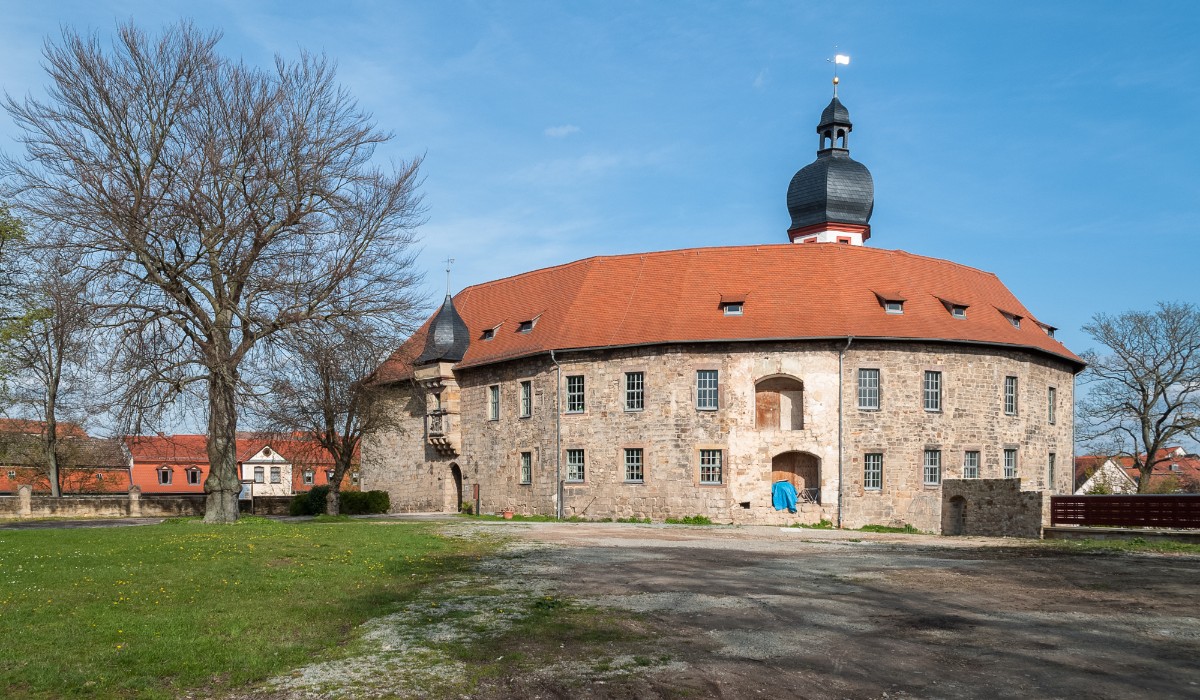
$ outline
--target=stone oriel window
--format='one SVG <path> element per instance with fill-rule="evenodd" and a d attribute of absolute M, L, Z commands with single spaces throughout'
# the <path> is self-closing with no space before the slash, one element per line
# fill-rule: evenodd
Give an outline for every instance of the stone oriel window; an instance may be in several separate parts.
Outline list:
<path fill-rule="evenodd" d="M 925 449 L 924 455 L 923 483 L 926 485 L 938 485 L 941 481 L 941 450 L 935 449 Z"/>
<path fill-rule="evenodd" d="M 1017 478 L 1017 450 L 1013 448 L 1006 448 L 1003 452 L 1003 458 L 1004 478 Z"/>
<path fill-rule="evenodd" d="M 980 451 L 969 450 L 964 452 L 963 474 L 963 478 L 968 479 L 975 479 L 979 478 L 980 457 Z"/>
<path fill-rule="evenodd" d="M 942 408 L 941 392 L 942 386 L 942 373 L 939 371 L 927 371 L 924 372 L 923 387 L 923 398 L 924 410 L 930 412 L 940 412 Z"/>
<path fill-rule="evenodd" d="M 585 451 L 582 449 L 568 449 L 566 453 L 567 473 L 566 480 L 572 482 L 581 482 L 585 480 Z"/>
<path fill-rule="evenodd" d="M 858 369 L 858 408 L 866 410 L 879 410 L 881 401 L 880 369 Z"/>
<path fill-rule="evenodd" d="M 880 490 L 882 486 L 883 453 L 868 453 L 864 455 L 864 488 L 870 490 Z"/>
<path fill-rule="evenodd" d="M 624 473 L 626 482 L 636 483 L 640 483 L 644 482 L 644 453 L 642 448 L 624 448 Z"/>
<path fill-rule="evenodd" d="M 700 410 L 717 410 L 719 406 L 719 370 L 697 370 L 696 399 L 696 407 Z"/>
<path fill-rule="evenodd" d="M 582 413 L 585 408 L 585 389 L 584 376 L 580 375 L 566 376 L 566 413 Z"/>
<path fill-rule="evenodd" d="M 500 412 L 500 389 L 499 385 L 493 385 L 488 387 L 489 396 L 488 411 L 488 419 L 494 421 L 499 420 Z"/>
<path fill-rule="evenodd" d="M 532 382 L 527 380 L 520 382 L 520 395 L 519 416 L 523 418 L 529 418 L 532 414 Z"/>
<path fill-rule="evenodd" d="M 645 397 L 645 393 L 644 372 L 625 372 L 624 409 L 627 411 L 640 411 L 644 409 Z"/>
<path fill-rule="evenodd" d="M 1006 376 L 1004 387 L 1004 412 L 1008 415 L 1017 415 L 1018 409 L 1018 378 L 1014 376 Z"/>
<path fill-rule="evenodd" d="M 714 449 L 701 449 L 699 457 L 699 480 L 700 484 L 719 484 L 723 483 L 723 454 L 722 450 Z"/>
<path fill-rule="evenodd" d="M 520 483 L 528 485 L 532 483 L 532 452 L 520 452 Z"/>

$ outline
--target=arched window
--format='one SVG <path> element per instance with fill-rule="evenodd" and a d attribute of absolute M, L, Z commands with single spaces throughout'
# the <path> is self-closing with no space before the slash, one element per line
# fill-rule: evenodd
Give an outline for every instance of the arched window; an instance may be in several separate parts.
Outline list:
<path fill-rule="evenodd" d="M 804 428 L 804 391 L 802 382 L 792 377 L 772 377 L 758 381 L 756 385 L 756 428 L 760 430 L 800 430 Z"/>

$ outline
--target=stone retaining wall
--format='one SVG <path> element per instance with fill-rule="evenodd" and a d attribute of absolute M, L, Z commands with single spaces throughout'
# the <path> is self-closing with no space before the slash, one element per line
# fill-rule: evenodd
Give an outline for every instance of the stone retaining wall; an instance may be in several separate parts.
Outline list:
<path fill-rule="evenodd" d="M 998 536 L 1009 537 L 1042 538 L 1043 527 L 1049 526 L 1049 512 L 1050 494 L 1042 491 L 1021 491 L 1021 479 L 947 479 L 942 484 L 942 535 Z"/>
<path fill-rule="evenodd" d="M 206 495 L 202 494 L 159 494 L 143 495 L 136 486 L 125 494 L 52 497 L 33 494 L 29 486 L 22 486 L 16 495 L 0 497 L 0 518 L 82 518 L 203 516 L 205 512 Z M 244 502 L 243 512 L 265 515 L 287 515 L 292 497 L 261 497 L 254 499 L 252 510 L 249 501 Z"/>

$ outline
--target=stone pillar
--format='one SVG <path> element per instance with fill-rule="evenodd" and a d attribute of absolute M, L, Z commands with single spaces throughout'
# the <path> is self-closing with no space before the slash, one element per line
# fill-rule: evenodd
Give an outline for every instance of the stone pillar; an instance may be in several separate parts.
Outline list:
<path fill-rule="evenodd" d="M 129 517 L 141 517 L 142 513 L 141 511 L 140 496 L 141 492 L 140 487 L 135 485 L 130 488 L 128 493 L 129 501 L 128 503 Z"/>
<path fill-rule="evenodd" d="M 28 485 L 21 485 L 18 490 L 18 496 L 19 500 L 18 507 L 18 517 L 32 517 L 32 488 Z"/>

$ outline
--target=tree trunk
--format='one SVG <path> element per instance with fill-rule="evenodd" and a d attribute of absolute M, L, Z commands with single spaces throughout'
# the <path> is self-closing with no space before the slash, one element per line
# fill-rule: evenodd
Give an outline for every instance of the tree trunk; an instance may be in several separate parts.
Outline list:
<path fill-rule="evenodd" d="M 209 523 L 234 523 L 238 518 L 238 497 L 241 487 L 241 480 L 237 470 L 236 438 L 237 432 L 236 394 L 237 382 L 237 371 L 228 367 L 212 367 L 208 384 L 209 392 L 209 406 L 207 452 L 209 457 L 210 471 L 204 485 L 206 496 L 206 508 L 204 522 Z"/>
<path fill-rule="evenodd" d="M 335 465 L 333 477 L 330 482 L 327 498 L 327 514 L 332 515 L 340 515 L 340 489 L 345 476 L 348 471 L 349 458 L 344 455 L 350 454 L 343 449 L 330 449 L 329 451 L 334 455 Z"/>
<path fill-rule="evenodd" d="M 340 515 L 340 485 L 331 484 L 326 499 L 326 512 L 330 515 Z"/>
<path fill-rule="evenodd" d="M 48 382 L 45 406 L 45 423 L 44 444 L 51 496 L 57 498 L 62 496 L 57 450 L 57 423 L 56 419 L 57 391 L 62 369 L 51 361 L 50 365 L 51 371 L 50 378 Z"/>

